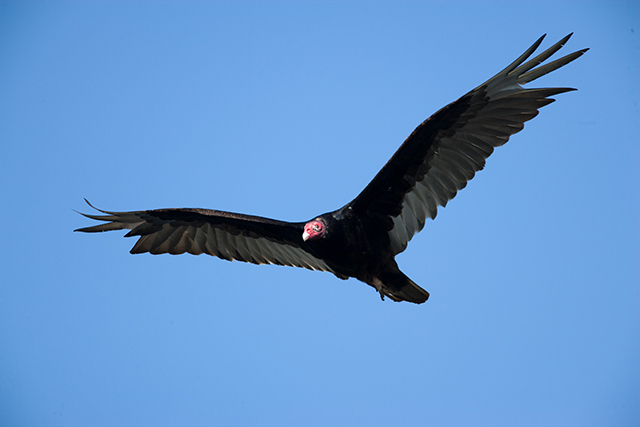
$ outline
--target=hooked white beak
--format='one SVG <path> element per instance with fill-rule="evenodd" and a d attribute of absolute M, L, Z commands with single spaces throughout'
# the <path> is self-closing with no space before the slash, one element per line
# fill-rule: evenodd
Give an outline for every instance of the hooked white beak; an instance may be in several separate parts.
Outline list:
<path fill-rule="evenodd" d="M 310 235 L 305 231 L 304 231 L 302 235 L 303 241 L 307 241 Z"/>

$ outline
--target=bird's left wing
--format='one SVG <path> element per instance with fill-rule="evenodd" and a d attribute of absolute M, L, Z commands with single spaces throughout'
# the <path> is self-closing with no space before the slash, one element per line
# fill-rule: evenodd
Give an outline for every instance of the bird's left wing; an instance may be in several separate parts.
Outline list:
<path fill-rule="evenodd" d="M 100 210 L 94 207 L 87 201 L 90 206 L 105 215 L 81 214 L 88 218 L 105 222 L 105 223 L 75 230 L 82 232 L 98 232 L 116 230 L 131 229 L 124 237 L 140 236 L 130 253 L 173 254 L 188 253 L 198 255 L 203 253 L 228 260 L 235 260 L 258 264 L 277 264 L 333 272 L 324 261 L 311 253 L 302 238 L 304 223 L 292 223 L 265 218 L 228 212 L 203 209 L 163 209 L 127 212 L 116 212 Z"/>
<path fill-rule="evenodd" d="M 540 65 L 562 47 L 569 40 L 570 34 L 542 53 L 526 62 L 543 40 L 543 36 L 515 61 L 491 79 L 434 114 L 418 126 L 369 184 L 349 205 L 353 210 L 386 228 L 395 254 L 403 251 L 412 237 L 424 227 L 427 218 L 435 218 L 438 206 L 444 206 L 485 166 L 485 161 L 497 147 L 506 143 L 510 136 L 522 130 L 525 122 L 538 115 L 538 109 L 554 101 L 551 96 L 573 90 L 569 88 L 538 88 L 526 89 L 521 86 L 555 70 L 580 57 L 587 49 L 578 51 L 546 64 Z"/>

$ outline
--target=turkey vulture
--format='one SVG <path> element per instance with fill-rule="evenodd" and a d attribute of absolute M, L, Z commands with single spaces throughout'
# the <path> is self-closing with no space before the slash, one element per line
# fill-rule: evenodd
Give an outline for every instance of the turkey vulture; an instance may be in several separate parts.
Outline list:
<path fill-rule="evenodd" d="M 574 90 L 570 88 L 523 88 L 522 86 L 567 64 L 584 54 L 588 49 L 580 50 L 548 63 L 541 65 L 568 41 L 570 34 L 531 60 L 526 61 L 540 45 L 544 35 L 508 67 L 484 83 L 435 113 L 416 128 L 374 178 L 356 198 L 341 208 L 304 222 L 293 223 L 217 210 L 181 208 L 122 212 L 104 211 L 89 205 L 105 215 L 81 214 L 104 223 L 74 231 L 93 232 L 129 229 L 125 237 L 140 236 L 130 253 L 207 254 L 231 261 L 235 260 L 259 264 L 277 264 L 331 272 L 341 279 L 353 277 L 375 288 L 383 300 L 385 296 L 395 301 L 407 301 L 419 304 L 427 301 L 429 294 L 400 271 L 394 257 L 405 249 L 412 237 L 424 227 L 427 218 L 435 219 L 438 206 L 445 206 L 485 164 L 495 147 L 505 144 L 510 136 L 523 129 L 524 123 L 538 115 L 538 109 L 554 101 L 551 96 Z"/>

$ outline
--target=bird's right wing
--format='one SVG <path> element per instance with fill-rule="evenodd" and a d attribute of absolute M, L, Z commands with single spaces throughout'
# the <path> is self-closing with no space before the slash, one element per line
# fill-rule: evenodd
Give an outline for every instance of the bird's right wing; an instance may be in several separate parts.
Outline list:
<path fill-rule="evenodd" d="M 106 223 L 74 230 L 82 232 L 99 232 L 115 230 L 131 229 L 124 237 L 140 236 L 130 253 L 173 254 L 189 253 L 194 255 L 207 254 L 231 261 L 235 260 L 258 264 L 273 264 L 299 267 L 315 270 L 334 272 L 323 260 L 313 255 L 302 238 L 304 223 L 292 223 L 222 211 L 202 209 L 164 209 L 124 212 L 105 211 L 95 208 L 87 201 L 90 206 L 105 215 L 81 214 L 88 218 Z"/>
<path fill-rule="evenodd" d="M 537 115 L 540 108 L 554 101 L 551 96 L 573 90 L 569 88 L 535 88 L 527 89 L 522 86 L 567 64 L 579 57 L 589 49 L 582 49 L 545 64 L 542 64 L 569 40 L 570 34 L 534 58 L 528 59 L 542 42 L 543 36 L 513 63 L 489 80 L 437 112 L 418 126 L 358 197 L 349 204 L 357 213 L 365 214 L 387 230 L 394 255 L 403 251 L 412 237 L 424 227 L 427 218 L 435 218 L 439 206 L 445 206 L 483 167 L 495 148 L 506 143 L 512 135 L 523 129 L 524 123 Z"/>

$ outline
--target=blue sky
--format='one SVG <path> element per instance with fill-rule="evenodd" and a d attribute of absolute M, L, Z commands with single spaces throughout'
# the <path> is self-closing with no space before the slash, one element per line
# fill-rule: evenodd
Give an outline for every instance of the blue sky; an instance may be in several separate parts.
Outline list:
<path fill-rule="evenodd" d="M 624 426 L 640 424 L 640 222 L 640 128 L 640 8 L 636 2 L 214 2 L 5 2 L 0 2 L 0 161 L 3 278 L 0 293 L 0 426 L 171 426 L 175 425 L 440 426 Z M 231 263 L 206 256 L 129 255 L 134 239 L 123 239 L 121 231 L 88 236 L 71 230 L 92 224 L 72 210 L 88 211 L 82 197 L 103 209 L 134 210 L 167 207 L 206 207 L 300 222 L 340 207 L 357 195 L 416 126 L 429 115 L 501 70 L 546 32 L 545 48 L 571 31 L 576 33 L 561 53 L 591 47 L 585 56 L 530 86 L 573 86 L 580 90 L 562 95 L 489 159 L 487 166 L 410 244 L 397 260 L 403 271 L 432 294 L 425 305 L 382 302 L 373 289 L 355 280 L 341 281 L 330 274 L 283 267 Z"/>

